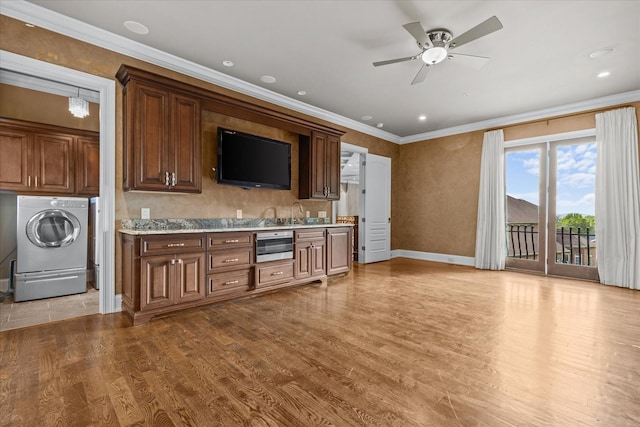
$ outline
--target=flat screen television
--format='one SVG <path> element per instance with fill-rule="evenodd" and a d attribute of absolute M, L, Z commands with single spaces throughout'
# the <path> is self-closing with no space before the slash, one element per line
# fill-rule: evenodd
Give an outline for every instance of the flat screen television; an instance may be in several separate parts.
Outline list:
<path fill-rule="evenodd" d="M 233 185 L 248 188 L 261 188 L 291 190 L 291 144 L 241 132 L 222 128 L 218 128 L 218 138 L 217 157 L 218 161 L 217 182 L 221 184 Z"/>

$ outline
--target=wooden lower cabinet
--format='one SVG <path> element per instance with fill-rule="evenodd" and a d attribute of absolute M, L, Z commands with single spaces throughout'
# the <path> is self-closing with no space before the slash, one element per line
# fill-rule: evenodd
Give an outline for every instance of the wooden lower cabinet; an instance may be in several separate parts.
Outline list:
<path fill-rule="evenodd" d="M 331 228 L 327 230 L 327 275 L 331 275 L 349 272 L 352 266 L 351 245 L 351 237 L 352 227 L 341 227 L 339 228 Z"/>
<path fill-rule="evenodd" d="M 281 288 L 320 280 L 325 284 L 328 275 L 348 272 L 351 267 L 351 236 L 349 227 L 296 230 L 294 259 L 256 263 L 254 250 L 255 240 L 254 232 L 232 232 L 137 235 L 121 232 L 122 250 L 122 308 L 133 320 L 134 325 L 145 323 L 154 317 L 180 310 L 232 299 L 255 295 Z"/>
<path fill-rule="evenodd" d="M 314 278 L 326 275 L 326 240 L 324 228 L 320 230 L 312 229 L 314 230 L 295 231 L 295 260 L 296 262 L 294 275 L 296 279 Z"/>

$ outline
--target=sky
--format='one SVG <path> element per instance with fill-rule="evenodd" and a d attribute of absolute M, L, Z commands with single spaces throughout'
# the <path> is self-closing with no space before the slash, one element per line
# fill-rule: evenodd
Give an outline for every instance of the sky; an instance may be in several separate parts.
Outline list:
<path fill-rule="evenodd" d="M 557 146 L 557 185 L 556 215 L 562 216 L 569 213 L 580 213 L 584 215 L 594 215 L 595 187 L 596 147 L 595 143 Z M 540 150 L 510 151 L 505 156 L 506 180 L 506 193 L 513 197 L 526 200 L 537 205 L 539 204 L 539 197 L 538 193 L 540 169 Z"/>

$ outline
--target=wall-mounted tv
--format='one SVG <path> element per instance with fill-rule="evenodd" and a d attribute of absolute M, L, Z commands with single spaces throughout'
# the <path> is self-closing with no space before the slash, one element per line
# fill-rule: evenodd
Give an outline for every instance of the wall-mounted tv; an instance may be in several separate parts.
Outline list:
<path fill-rule="evenodd" d="M 233 185 L 248 188 L 262 188 L 291 190 L 291 144 L 257 136 L 233 130 L 218 128 L 218 138 L 217 157 L 218 161 L 217 182 L 221 184 Z"/>

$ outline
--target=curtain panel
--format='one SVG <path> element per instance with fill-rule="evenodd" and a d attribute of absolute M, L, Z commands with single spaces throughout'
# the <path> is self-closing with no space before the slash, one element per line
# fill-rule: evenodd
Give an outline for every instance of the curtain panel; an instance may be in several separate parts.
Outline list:
<path fill-rule="evenodd" d="M 505 204 L 504 157 L 504 137 L 502 129 L 485 133 L 483 141 L 478 209 L 475 256 L 475 267 L 479 269 L 504 270 L 506 257 Z"/>
<path fill-rule="evenodd" d="M 630 107 L 596 114 L 596 135 L 597 155 L 595 192 L 596 202 L 595 210 L 596 218 L 596 243 L 598 271 L 602 284 L 619 286 L 634 289 L 640 289 L 640 180 L 638 150 L 638 135 L 635 108 Z"/>

